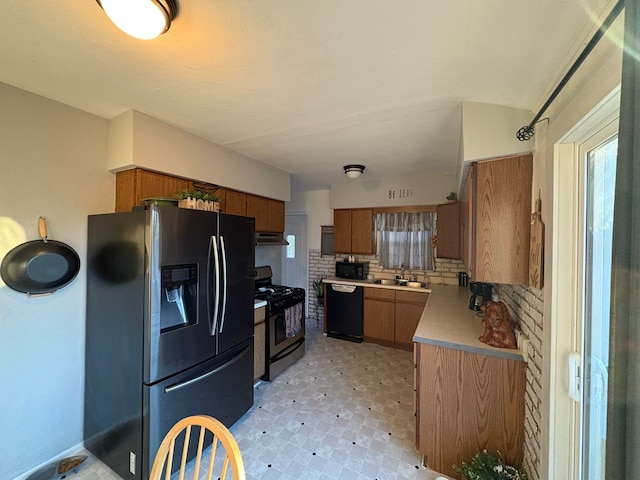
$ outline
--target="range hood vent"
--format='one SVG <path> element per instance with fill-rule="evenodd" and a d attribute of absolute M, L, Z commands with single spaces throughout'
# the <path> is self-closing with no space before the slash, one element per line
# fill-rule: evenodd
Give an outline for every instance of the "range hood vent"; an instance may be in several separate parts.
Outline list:
<path fill-rule="evenodd" d="M 283 238 L 283 234 L 279 233 L 272 233 L 256 232 L 256 245 L 260 246 L 269 245 L 289 245 L 289 243 Z"/>

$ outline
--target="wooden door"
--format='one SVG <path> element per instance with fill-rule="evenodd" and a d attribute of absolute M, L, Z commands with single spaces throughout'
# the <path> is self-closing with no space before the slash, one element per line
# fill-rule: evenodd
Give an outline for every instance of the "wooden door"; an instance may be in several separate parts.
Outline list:
<path fill-rule="evenodd" d="M 352 211 L 348 209 L 334 209 L 334 253 L 351 253 L 351 215 Z"/>
<path fill-rule="evenodd" d="M 436 230 L 437 234 L 437 258 L 461 259 L 460 249 L 460 202 L 450 203 L 437 205 L 437 226 Z"/>

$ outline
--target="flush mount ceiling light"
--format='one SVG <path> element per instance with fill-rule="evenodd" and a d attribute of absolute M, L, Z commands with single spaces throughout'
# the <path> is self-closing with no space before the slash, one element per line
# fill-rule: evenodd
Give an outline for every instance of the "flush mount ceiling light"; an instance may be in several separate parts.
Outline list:
<path fill-rule="evenodd" d="M 171 22 L 177 13 L 177 2 L 174 0 L 96 0 L 97 2 L 116 26 L 129 35 L 136 38 L 146 40 L 155 38 L 169 29 Z"/>
<path fill-rule="evenodd" d="M 346 175 L 350 178 L 354 179 L 359 177 L 364 171 L 366 166 L 362 165 L 352 164 L 351 165 L 347 165 L 343 167 Z"/>

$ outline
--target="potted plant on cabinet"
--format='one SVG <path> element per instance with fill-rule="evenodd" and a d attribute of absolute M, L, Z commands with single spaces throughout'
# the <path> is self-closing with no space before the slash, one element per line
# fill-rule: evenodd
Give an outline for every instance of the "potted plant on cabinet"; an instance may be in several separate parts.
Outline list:
<path fill-rule="evenodd" d="M 219 199 L 218 195 L 205 193 L 197 190 L 191 191 L 188 189 L 183 189 L 175 195 L 178 200 L 178 207 L 183 208 L 202 210 L 217 212 L 219 211 Z"/>

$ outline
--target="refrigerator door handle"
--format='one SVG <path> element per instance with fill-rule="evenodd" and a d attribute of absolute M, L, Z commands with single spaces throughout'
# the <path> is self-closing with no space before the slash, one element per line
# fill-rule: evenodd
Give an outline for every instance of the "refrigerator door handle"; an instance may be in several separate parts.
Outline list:
<path fill-rule="evenodd" d="M 221 234 L 220 239 L 220 245 L 222 260 L 222 277 L 224 285 L 223 292 L 222 308 L 220 328 L 219 333 L 223 332 L 224 323 L 226 315 L 227 291 L 227 265 L 226 250 L 225 245 L 224 238 Z"/>
<path fill-rule="evenodd" d="M 219 261 L 218 248 L 217 243 L 216 236 L 211 236 L 211 243 L 212 247 L 214 264 L 213 263 L 214 271 L 215 284 L 214 303 L 214 311 L 213 315 L 211 319 L 211 336 L 216 335 L 219 306 L 220 301 L 219 294 Z"/>
<path fill-rule="evenodd" d="M 221 365 L 216 368 L 196 377 L 183 382 L 171 385 L 164 388 L 165 393 L 169 393 L 176 390 L 186 387 L 192 384 L 202 380 L 223 370 L 231 366 L 239 360 L 250 351 L 250 346 L 247 346 L 233 358 Z"/>

